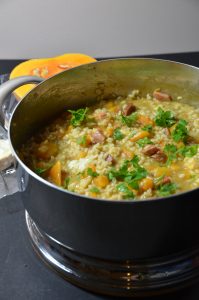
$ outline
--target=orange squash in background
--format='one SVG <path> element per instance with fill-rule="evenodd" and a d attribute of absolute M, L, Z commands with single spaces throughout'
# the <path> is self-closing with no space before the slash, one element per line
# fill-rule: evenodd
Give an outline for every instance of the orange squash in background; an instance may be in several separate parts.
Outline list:
<path fill-rule="evenodd" d="M 32 59 L 19 64 L 12 71 L 10 75 L 10 79 L 16 78 L 16 77 L 28 75 L 37 76 L 41 77 L 45 79 L 50 77 L 65 70 L 78 66 L 78 65 L 90 63 L 97 60 L 85 54 L 73 53 L 68 53 L 56 57 L 48 58 Z M 20 87 L 15 90 L 14 93 L 17 99 L 17 100 L 21 100 L 36 84 L 27 84 Z"/>

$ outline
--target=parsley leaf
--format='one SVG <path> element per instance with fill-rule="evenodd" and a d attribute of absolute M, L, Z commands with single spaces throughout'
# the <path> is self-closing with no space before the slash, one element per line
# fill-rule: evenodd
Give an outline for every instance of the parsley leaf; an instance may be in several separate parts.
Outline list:
<path fill-rule="evenodd" d="M 176 146 L 173 144 L 168 144 L 163 148 L 165 149 L 163 149 L 165 153 L 166 153 L 168 158 L 167 159 L 166 165 L 167 163 L 167 165 L 171 163 L 172 161 L 177 159 L 177 154 L 178 150 Z"/>
<path fill-rule="evenodd" d="M 164 147 L 164 151 L 167 153 L 173 153 L 177 152 L 177 147 L 173 144 L 168 144 Z"/>
<path fill-rule="evenodd" d="M 145 131 L 151 132 L 153 130 L 153 126 L 149 124 L 150 125 L 145 125 L 143 128 L 142 126 L 142 130 Z"/>
<path fill-rule="evenodd" d="M 176 123 L 176 122 L 173 112 L 169 111 L 165 111 L 161 108 L 159 107 L 157 111 L 157 113 L 155 117 L 155 121 L 156 125 L 157 125 L 161 127 L 171 127 L 172 125 Z"/>
<path fill-rule="evenodd" d="M 119 128 L 116 128 L 113 133 L 113 138 L 116 140 L 121 140 L 125 137 L 124 136 Z"/>
<path fill-rule="evenodd" d="M 128 165 L 129 161 L 128 160 L 124 160 L 124 161 L 122 165 L 119 170 L 119 172 L 125 174 L 126 173 L 128 169 Z"/>
<path fill-rule="evenodd" d="M 125 160 L 123 164 L 119 169 L 119 170 L 114 169 L 116 168 L 112 168 L 108 173 L 108 177 L 110 180 L 117 179 L 124 179 L 126 175 L 128 172 L 128 165 L 129 161 L 127 160 Z"/>
<path fill-rule="evenodd" d="M 68 176 L 64 181 L 63 187 L 66 189 L 67 189 L 70 181 L 70 178 Z"/>
<path fill-rule="evenodd" d="M 139 162 L 139 158 L 136 154 L 131 160 L 130 162 L 133 164 L 134 168 L 136 168 L 140 167 Z"/>
<path fill-rule="evenodd" d="M 85 109 L 83 108 L 76 110 L 68 110 L 68 113 L 69 111 L 72 115 L 71 121 L 70 122 L 74 127 L 78 126 L 84 121 L 86 117 L 86 113 L 88 112 L 88 108 L 86 107 Z"/>
<path fill-rule="evenodd" d="M 136 122 L 137 118 L 137 113 L 133 112 L 135 113 L 133 113 L 128 116 L 121 115 L 123 116 L 121 116 L 122 123 L 128 126 L 129 127 L 131 127 L 133 123 L 134 124 Z"/>
<path fill-rule="evenodd" d="M 180 119 L 177 124 L 175 128 L 172 132 L 171 135 L 174 141 L 177 142 L 181 141 L 185 142 L 187 140 L 188 134 L 188 130 L 186 126 L 187 125 L 187 121 L 182 119 Z"/>
<path fill-rule="evenodd" d="M 153 144 L 153 142 L 147 137 L 143 137 L 145 138 L 139 139 L 136 143 L 141 147 L 143 147 L 148 144 Z"/>
<path fill-rule="evenodd" d="M 138 183 L 139 181 L 147 176 L 147 170 L 140 166 L 139 164 L 139 160 L 138 156 L 135 155 L 133 159 L 129 161 L 127 160 L 125 160 L 123 164 L 120 168 L 119 170 L 113 169 L 113 168 L 109 171 L 108 176 L 110 180 L 116 179 L 118 180 L 122 180 L 125 182 L 134 189 L 139 189 L 139 185 Z M 132 163 L 134 168 L 134 170 L 130 171 L 128 169 L 130 163 Z"/>
<path fill-rule="evenodd" d="M 168 184 L 160 185 L 160 187 L 158 189 L 158 194 L 161 196 L 167 196 L 175 193 L 176 191 L 177 186 L 176 185 L 175 183 L 166 183 Z"/>
<path fill-rule="evenodd" d="M 167 144 L 164 148 L 164 152 L 166 153 L 168 158 L 166 163 L 167 165 L 171 163 L 172 161 L 177 159 L 177 155 L 181 155 L 185 157 L 191 157 L 197 154 L 198 149 L 198 145 L 193 145 L 181 147 L 180 149 L 176 149 L 178 148 L 173 144 Z"/>
<path fill-rule="evenodd" d="M 160 184 L 162 180 L 165 176 L 165 174 L 162 175 L 154 179 L 155 186 L 156 185 L 160 185 Z"/>
<path fill-rule="evenodd" d="M 100 190 L 96 187 L 92 187 L 89 191 L 92 193 L 100 193 Z"/>
<path fill-rule="evenodd" d="M 178 150 L 179 154 L 180 154 L 185 157 L 192 157 L 197 154 L 198 149 L 198 145 L 191 145 L 189 146 L 185 146 L 181 148 Z"/>
<path fill-rule="evenodd" d="M 134 199 L 135 196 L 133 192 L 129 189 L 127 184 L 125 183 L 122 183 L 118 184 L 116 188 L 122 193 L 124 194 L 124 198 Z"/>
<path fill-rule="evenodd" d="M 109 180 L 113 180 L 118 177 L 117 171 L 113 168 L 110 170 L 109 171 L 107 175 L 109 179 Z"/>
<path fill-rule="evenodd" d="M 125 177 L 125 182 L 129 184 L 128 185 L 132 188 L 136 190 L 139 190 L 139 185 L 138 180 L 134 180 L 136 179 L 132 180 L 131 177 Z"/>
<path fill-rule="evenodd" d="M 93 171 L 92 168 L 88 168 L 87 170 L 87 174 L 93 177 L 97 177 L 99 174 L 98 173 Z"/>
<path fill-rule="evenodd" d="M 146 177 L 147 175 L 147 170 L 141 167 L 140 167 L 136 169 L 132 175 L 133 179 L 136 180 L 140 180 Z"/>
<path fill-rule="evenodd" d="M 43 168 L 35 168 L 35 170 L 34 170 L 36 174 L 40 175 L 44 173 L 49 170 L 52 166 L 54 164 L 51 164 Z"/>

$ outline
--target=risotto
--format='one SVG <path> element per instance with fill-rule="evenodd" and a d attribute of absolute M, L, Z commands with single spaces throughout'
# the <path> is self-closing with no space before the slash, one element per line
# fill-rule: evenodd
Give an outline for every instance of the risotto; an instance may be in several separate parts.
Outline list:
<path fill-rule="evenodd" d="M 168 93 L 159 90 L 155 90 L 152 95 L 141 96 L 138 91 L 134 91 L 124 99 L 120 98 L 113 100 L 102 101 L 93 106 L 79 109 L 66 111 L 49 125 L 23 145 L 19 155 L 24 162 L 35 172 L 42 177 L 58 186 L 73 192 L 91 197 L 114 200 L 126 199 L 126 200 L 162 197 L 199 187 L 199 153 L 198 149 L 199 135 L 199 112 L 192 106 L 175 101 Z"/>

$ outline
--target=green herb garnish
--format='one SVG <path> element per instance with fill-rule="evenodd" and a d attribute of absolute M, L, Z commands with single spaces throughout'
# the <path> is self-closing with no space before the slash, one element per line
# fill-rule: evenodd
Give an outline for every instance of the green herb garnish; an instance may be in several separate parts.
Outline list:
<path fill-rule="evenodd" d="M 113 168 L 110 170 L 109 171 L 107 175 L 109 179 L 109 180 L 113 180 L 118 177 L 118 171 L 117 171 Z"/>
<path fill-rule="evenodd" d="M 176 146 L 173 144 L 167 144 L 164 148 L 164 152 L 165 152 L 167 156 L 167 160 L 166 164 L 168 165 L 169 164 L 173 161 L 177 159 L 177 154 L 178 150 Z"/>
<path fill-rule="evenodd" d="M 96 172 L 95 172 L 90 168 L 87 169 L 87 174 L 93 177 L 97 177 L 99 174 Z"/>
<path fill-rule="evenodd" d="M 63 186 L 65 189 L 68 189 L 69 181 L 70 183 L 70 178 L 68 177 L 66 178 L 65 178 Z"/>
<path fill-rule="evenodd" d="M 198 145 L 192 145 L 188 146 L 185 146 L 179 149 L 178 152 L 180 154 L 185 157 L 192 157 L 197 154 L 198 149 Z"/>
<path fill-rule="evenodd" d="M 161 108 L 159 107 L 157 111 L 157 113 L 155 117 L 155 124 L 161 127 L 170 127 L 176 123 L 176 122 L 173 112 L 169 111 L 165 111 Z"/>
<path fill-rule="evenodd" d="M 129 189 L 127 184 L 125 183 L 122 183 L 118 184 L 116 188 L 119 189 L 117 190 L 124 194 L 124 198 L 129 199 L 134 199 L 135 196 L 133 192 Z"/>
<path fill-rule="evenodd" d="M 68 113 L 69 111 L 72 115 L 71 121 L 70 122 L 74 127 L 78 126 L 85 120 L 87 111 L 88 111 L 88 108 L 80 108 L 82 109 L 74 110 L 68 110 Z"/>
<path fill-rule="evenodd" d="M 133 113 L 128 116 L 126 116 L 122 115 L 121 117 L 122 123 L 128 126 L 129 127 L 131 127 L 133 123 L 134 124 L 136 122 L 137 118 L 137 113 Z"/>
<path fill-rule="evenodd" d="M 153 130 L 153 126 L 149 124 L 150 125 L 146 125 L 141 129 L 144 131 L 152 132 L 151 131 Z"/>
<path fill-rule="evenodd" d="M 176 191 L 177 186 L 176 185 L 175 183 L 168 183 L 166 184 L 160 185 L 158 189 L 158 194 L 161 196 L 168 196 L 175 193 Z"/>
<path fill-rule="evenodd" d="M 147 175 L 147 170 L 145 168 L 139 167 L 139 168 L 135 170 L 135 171 L 131 173 L 132 179 L 135 181 L 140 180 L 146 177 Z"/>
<path fill-rule="evenodd" d="M 34 170 L 36 174 L 40 175 L 44 173 L 49 170 L 52 166 L 54 164 L 51 164 L 43 168 L 35 168 L 35 170 Z"/>
<path fill-rule="evenodd" d="M 137 190 L 139 189 L 139 186 L 138 179 L 132 179 L 132 176 L 126 176 L 124 179 L 125 182 L 128 183 L 129 186 L 134 189 Z"/>
<path fill-rule="evenodd" d="M 182 119 L 180 120 L 179 120 L 174 130 L 172 131 L 171 135 L 174 141 L 177 142 L 181 141 L 186 142 L 188 135 L 188 130 L 186 126 L 187 125 L 187 121 Z"/>
<path fill-rule="evenodd" d="M 147 137 L 143 137 L 145 138 L 139 139 L 136 143 L 141 147 L 143 147 L 148 144 L 153 144 L 153 142 Z"/>
<path fill-rule="evenodd" d="M 165 176 L 165 174 L 161 175 L 161 176 L 154 179 L 154 181 L 155 185 L 159 185 L 161 181 L 162 181 Z"/>
<path fill-rule="evenodd" d="M 177 147 L 173 144 L 168 144 L 164 147 L 164 151 L 167 153 L 173 153 L 177 152 Z"/>
<path fill-rule="evenodd" d="M 124 136 L 120 129 L 118 128 L 116 128 L 113 133 L 113 138 L 116 140 L 121 140 L 125 137 Z"/>
<path fill-rule="evenodd" d="M 112 168 L 108 173 L 108 177 L 110 180 L 117 179 L 121 180 L 125 178 L 125 177 L 128 172 L 128 162 L 130 161 L 126 160 L 125 160 L 122 165 L 119 169 L 119 170 L 114 169 L 116 168 Z"/>
<path fill-rule="evenodd" d="M 178 149 L 177 148 L 174 144 L 167 144 L 164 148 L 164 152 L 166 153 L 168 158 L 166 163 L 167 165 L 171 163 L 172 161 L 176 160 L 178 155 L 180 155 L 186 157 L 192 157 L 197 154 L 198 149 L 198 145 L 195 145 L 185 146 Z"/>
<path fill-rule="evenodd" d="M 108 176 L 110 180 L 114 180 L 114 179 L 118 180 L 122 180 L 134 189 L 139 189 L 139 181 L 147 176 L 147 170 L 140 166 L 139 164 L 139 160 L 138 156 L 133 156 L 135 157 L 131 160 L 125 160 L 121 167 L 117 170 L 113 168 L 109 171 Z M 135 169 L 131 170 L 128 169 L 131 164 L 132 164 L 134 168 Z"/>
<path fill-rule="evenodd" d="M 133 164 L 134 168 L 139 168 L 140 167 L 139 162 L 139 157 L 136 155 L 129 161 Z"/>
<path fill-rule="evenodd" d="M 100 193 L 100 190 L 96 187 L 92 187 L 89 191 L 93 193 Z"/>

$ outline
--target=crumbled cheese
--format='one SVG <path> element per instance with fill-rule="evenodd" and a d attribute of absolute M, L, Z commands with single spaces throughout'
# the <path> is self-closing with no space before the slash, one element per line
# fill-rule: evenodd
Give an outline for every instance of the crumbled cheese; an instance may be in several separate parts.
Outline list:
<path fill-rule="evenodd" d="M 83 172 L 88 166 L 90 162 L 91 164 L 92 158 L 90 157 L 88 158 L 82 158 L 78 160 L 72 160 L 68 162 L 68 168 L 72 170 L 74 172 Z"/>

